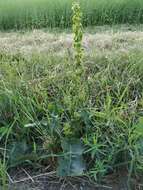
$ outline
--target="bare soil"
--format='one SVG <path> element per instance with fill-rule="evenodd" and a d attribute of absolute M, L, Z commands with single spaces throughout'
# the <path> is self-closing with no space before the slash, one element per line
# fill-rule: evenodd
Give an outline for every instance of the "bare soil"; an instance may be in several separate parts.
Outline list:
<path fill-rule="evenodd" d="M 143 181 L 142 177 L 141 179 L 133 177 L 129 180 L 128 181 L 128 176 L 126 171 L 117 171 L 119 172 L 113 174 L 107 175 L 104 179 L 100 184 L 96 183 L 88 178 L 86 177 L 72 177 L 74 178 L 69 177 L 63 178 L 59 178 L 56 176 L 56 172 L 38 173 L 32 173 L 34 172 L 29 170 L 23 169 L 20 169 L 10 172 L 9 177 L 9 181 L 10 185 L 9 186 L 9 190 L 142 190 L 143 188 Z"/>

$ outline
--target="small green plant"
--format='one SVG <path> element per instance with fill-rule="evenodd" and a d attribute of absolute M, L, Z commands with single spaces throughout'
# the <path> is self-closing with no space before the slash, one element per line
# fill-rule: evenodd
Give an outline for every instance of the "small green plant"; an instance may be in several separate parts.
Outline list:
<path fill-rule="evenodd" d="M 72 27 L 74 35 L 74 40 L 73 44 L 75 51 L 75 63 L 77 67 L 82 64 L 83 53 L 82 42 L 83 37 L 82 22 L 82 14 L 80 9 L 80 5 L 78 1 L 75 1 L 72 6 L 73 13 L 72 22 L 73 22 Z"/>

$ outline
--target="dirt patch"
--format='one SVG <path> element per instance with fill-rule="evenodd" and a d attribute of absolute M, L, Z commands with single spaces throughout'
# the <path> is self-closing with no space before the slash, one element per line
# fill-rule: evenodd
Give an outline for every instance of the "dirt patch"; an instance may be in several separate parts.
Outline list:
<path fill-rule="evenodd" d="M 20 169 L 16 171 L 11 173 L 9 177 L 10 177 L 10 181 L 9 190 L 26 190 L 24 189 L 31 190 L 142 190 L 143 188 L 143 182 L 139 179 L 135 178 L 131 178 L 129 182 L 127 172 L 123 171 L 119 171 L 119 172 L 115 174 L 111 174 L 105 177 L 103 181 L 99 184 L 95 183 L 88 178 L 86 177 L 75 177 L 71 178 L 69 177 L 63 178 L 59 178 L 56 176 L 56 172 L 43 173 L 37 174 L 31 174 L 33 171 L 30 174 L 30 171 Z"/>

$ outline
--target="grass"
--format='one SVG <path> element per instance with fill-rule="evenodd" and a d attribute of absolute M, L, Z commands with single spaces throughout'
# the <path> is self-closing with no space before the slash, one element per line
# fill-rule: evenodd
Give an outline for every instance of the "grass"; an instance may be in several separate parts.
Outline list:
<path fill-rule="evenodd" d="M 8 182 L 7 179 L 7 172 L 6 174 L 7 170 L 7 169 L 4 162 L 2 163 L 1 159 L 0 161 L 0 186 L 2 190 L 7 190 L 7 185 L 8 187 L 7 182 Z"/>
<path fill-rule="evenodd" d="M 51 28 L 56 27 L 67 28 L 71 26 L 71 13 L 72 15 L 71 8 L 72 0 L 58 0 L 54 1 L 48 0 L 27 0 L 23 1 L 19 0 L 0 0 L 0 30 L 13 29 L 18 29 L 29 28 L 27 29 L 36 28 L 40 28 L 47 27 Z M 143 23 L 143 4 L 142 0 L 131 0 L 133 1 L 127 0 L 100 0 L 102 1 L 94 0 L 81 0 L 81 6 L 83 14 L 83 25 L 86 26 L 102 25 L 107 24 L 122 24 L 127 23 L 131 24 L 138 23 Z"/>
<path fill-rule="evenodd" d="M 132 175 L 142 173 L 143 166 L 142 159 L 143 154 L 142 149 L 142 129 L 143 83 L 143 75 L 142 52 L 137 50 L 125 53 L 113 54 L 99 54 L 95 53 L 85 56 L 83 62 L 85 73 L 80 80 L 74 72 L 73 58 L 65 54 L 61 56 L 50 54 L 34 54 L 27 57 L 20 54 L 12 54 L 1 53 L 0 58 L 0 124 L 1 148 L 0 150 L 1 158 L 5 157 L 8 169 L 19 166 L 25 166 L 37 168 L 50 164 L 54 171 L 58 166 L 57 157 L 64 155 L 63 145 L 63 141 L 67 139 L 80 139 L 84 148 L 84 161 L 86 164 L 86 169 L 85 174 L 90 176 L 97 180 L 101 180 L 105 176 L 123 167 L 129 171 L 129 180 Z M 6 151 L 5 156 L 3 150 L 6 146 Z"/>
<path fill-rule="evenodd" d="M 0 51 L 9 54 L 21 54 L 27 58 L 34 53 L 48 54 L 63 56 L 68 54 L 71 58 L 72 48 L 72 34 L 67 32 L 63 31 L 59 33 L 55 32 L 53 33 L 47 31 L 39 30 L 32 31 L 28 31 L 24 33 L 18 32 L 10 32 L 0 33 Z M 86 55 L 90 55 L 95 52 L 96 48 L 96 54 L 100 55 L 103 54 L 106 56 L 109 54 L 123 54 L 130 52 L 138 51 L 142 52 L 143 42 L 143 27 L 138 29 L 140 30 L 138 32 L 134 26 L 133 31 L 128 31 L 128 27 L 124 27 L 121 29 L 116 29 L 104 27 L 100 27 L 98 30 L 96 27 L 96 34 L 94 33 L 95 29 L 86 30 L 83 40 L 84 52 Z"/>
<path fill-rule="evenodd" d="M 0 55 L 0 138 L 0 183 L 3 189 L 8 190 L 7 181 L 11 179 L 8 174 L 11 169 L 19 167 L 26 167 L 36 169 L 41 169 L 48 166 L 52 170 L 57 171 L 57 175 L 61 177 L 70 176 L 81 176 L 85 175 L 92 178 L 97 182 L 102 182 L 105 176 L 112 174 L 117 171 L 122 170 L 127 171 L 127 181 L 128 189 L 131 189 L 132 176 L 139 177 L 143 170 L 143 152 L 142 148 L 143 130 L 143 116 L 142 112 L 143 102 L 143 76 L 142 51 L 141 47 L 143 42 L 142 37 L 142 32 L 138 33 L 137 40 L 130 32 L 129 42 L 118 33 L 115 39 L 113 32 L 104 45 L 100 38 L 99 41 L 103 51 L 89 47 L 90 40 L 85 36 L 84 46 L 82 46 L 82 30 L 80 8 L 77 3 L 72 7 L 75 12 L 73 19 L 74 44 L 75 53 L 73 50 L 69 40 L 68 48 L 61 54 L 56 53 L 56 51 L 40 52 L 23 53 L 11 51 L 7 51 L 6 44 Z M 129 45 L 130 48 L 121 52 L 114 50 L 122 45 Z M 34 39 L 34 42 L 41 44 L 42 40 Z M 112 48 L 112 44 L 107 44 L 114 39 L 115 43 Z M 28 38 L 28 47 L 32 43 Z M 64 43 L 60 38 L 60 42 L 64 48 Z M 130 46 L 132 42 L 136 42 L 135 46 Z M 54 35 L 55 43 L 58 37 Z M 89 37 L 94 40 L 94 34 Z M 71 40 L 70 34 L 66 34 Z M 4 42 L 8 38 L 2 38 Z M 88 51 L 83 51 L 82 47 Z M 17 43 L 16 37 L 14 43 Z M 52 40 L 49 44 L 52 45 Z"/>

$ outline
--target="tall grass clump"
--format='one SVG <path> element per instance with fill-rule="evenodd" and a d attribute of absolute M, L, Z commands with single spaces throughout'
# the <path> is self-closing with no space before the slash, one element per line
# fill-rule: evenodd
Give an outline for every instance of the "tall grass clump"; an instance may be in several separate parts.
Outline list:
<path fill-rule="evenodd" d="M 96 180 L 101 180 L 105 176 L 123 168 L 129 173 L 129 180 L 133 174 L 136 175 L 142 174 L 143 166 L 142 159 L 143 155 L 142 148 L 142 127 L 143 121 L 142 117 L 143 95 L 143 74 L 142 53 L 136 52 L 130 52 L 125 55 L 117 54 L 99 56 L 95 55 L 85 57 L 83 62 L 85 73 L 79 80 L 76 80 L 75 73 L 73 69 L 73 60 L 65 56 L 33 55 L 27 58 L 20 55 L 9 55 L 1 54 L 0 59 L 1 76 L 0 81 L 0 147 L 0 155 L 3 155 L 3 150 L 6 150 L 5 157 L 8 171 L 12 168 L 19 166 L 34 168 L 37 167 L 51 165 L 51 169 L 55 170 L 58 166 L 58 174 L 62 176 L 69 175 L 80 175 L 84 173 L 90 176 Z M 5 141 L 7 145 L 5 149 Z"/>
<path fill-rule="evenodd" d="M 71 8 L 72 4 L 72 0 L 54 0 L 56 1 L 48 0 L 27 0 L 23 1 L 19 0 L 0 0 L 0 30 L 13 29 L 23 29 L 27 28 L 28 29 L 36 28 L 51 27 L 49 28 L 57 27 L 66 28 L 72 26 L 71 19 L 72 13 Z M 80 0 L 80 3 L 83 14 L 83 25 L 86 26 L 102 25 L 107 24 L 122 24 L 127 23 L 132 24 L 143 23 L 143 4 L 142 0 L 131 0 L 133 1 L 127 0 L 103 0 L 97 1 L 99 0 Z"/>

